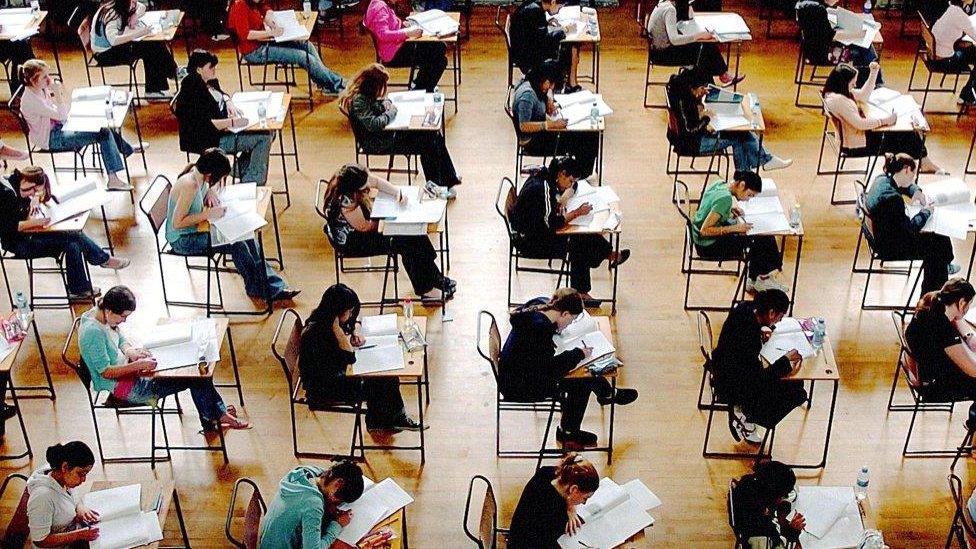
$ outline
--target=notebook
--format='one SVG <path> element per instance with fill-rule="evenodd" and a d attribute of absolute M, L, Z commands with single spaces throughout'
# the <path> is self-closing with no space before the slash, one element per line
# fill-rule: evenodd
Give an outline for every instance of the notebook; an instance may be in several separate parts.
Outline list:
<path fill-rule="evenodd" d="M 247 121 L 246 125 L 227 129 L 233 133 L 239 133 L 259 123 L 258 105 L 263 102 L 266 110 L 266 120 L 282 122 L 286 114 L 283 104 L 283 92 L 257 91 L 255 92 L 235 92 L 230 100 Z"/>
<path fill-rule="evenodd" d="M 730 91 L 709 83 L 704 100 L 707 103 L 730 103 L 741 104 L 744 97 L 741 93 Z"/>
<path fill-rule="evenodd" d="M 272 18 L 277 25 L 282 28 L 282 33 L 274 38 L 275 42 L 306 41 L 310 38 L 310 32 L 305 26 L 297 20 L 296 12 L 293 10 L 283 10 L 281 11 L 272 11 Z"/>
<path fill-rule="evenodd" d="M 806 334 L 799 320 L 791 317 L 786 317 L 776 324 L 772 336 L 762 347 L 760 354 L 765 360 L 771 364 L 782 357 L 788 352 L 793 349 L 797 350 L 802 358 L 810 358 L 815 356 L 816 352 Z"/>
<path fill-rule="evenodd" d="M 226 208 L 224 215 L 217 219 L 211 220 L 210 225 L 211 238 L 214 245 L 229 244 L 254 238 L 254 231 L 267 224 L 266 219 L 257 213 L 256 184 L 252 183 L 241 183 L 242 189 L 228 192 L 222 191 L 220 197 L 222 206 Z M 247 198 L 251 196 L 255 198 Z"/>
<path fill-rule="evenodd" d="M 388 478 L 378 483 L 364 477 L 364 492 L 355 502 L 341 504 L 338 509 L 351 511 L 351 519 L 349 524 L 342 529 L 338 539 L 356 548 L 358 541 L 368 534 L 371 529 L 379 523 L 414 501 L 412 497 L 407 493 L 392 479 Z"/>
<path fill-rule="evenodd" d="M 798 486 L 794 509 L 803 515 L 807 524 L 800 536 L 800 541 L 804 549 L 828 549 L 857 548 L 863 534 L 864 528 L 859 508 L 856 501 L 852 487 L 810 486 Z"/>
<path fill-rule="evenodd" d="M 459 29 L 459 23 L 442 10 L 436 9 L 431 9 L 411 15 L 405 19 L 415 24 L 422 29 L 425 36 L 432 36 L 441 37 L 450 36 L 458 33 Z"/>
<path fill-rule="evenodd" d="M 919 186 L 927 199 L 935 204 L 935 208 L 923 227 L 922 231 L 935 233 L 959 240 L 966 240 L 970 222 L 976 219 L 976 208 L 971 191 L 966 183 L 957 177 L 940 181 Z M 912 217 L 921 211 L 922 206 L 918 204 L 912 204 L 906 207 L 906 214 Z"/>
<path fill-rule="evenodd" d="M 163 537 L 157 513 L 153 511 L 141 511 L 141 485 L 134 484 L 121 487 L 91 492 L 84 496 L 84 503 L 90 509 L 99 513 L 100 519 L 97 525 L 99 532 L 99 538 L 89 544 L 92 549 L 127 549 L 161 540 Z"/>
<path fill-rule="evenodd" d="M 601 94 L 595 94 L 587 90 L 583 90 L 570 94 L 557 94 L 553 96 L 555 101 L 560 107 L 560 113 L 570 126 L 584 121 L 588 119 L 593 105 L 595 102 L 601 118 L 613 114 L 613 110 L 604 100 Z"/>
<path fill-rule="evenodd" d="M 447 201 L 443 199 L 429 197 L 420 186 L 399 186 L 399 191 L 407 200 L 406 205 L 399 203 L 396 196 L 383 193 L 379 193 L 373 203 L 370 215 L 372 219 L 385 219 L 388 225 L 392 223 L 400 224 L 407 223 L 421 223 L 425 224 L 436 223 L 443 217 L 446 209 Z"/>
<path fill-rule="evenodd" d="M 46 216 L 50 218 L 52 224 L 69 219 L 97 207 L 104 205 L 110 201 L 108 193 L 100 187 L 94 177 L 86 177 L 76 181 L 58 184 L 56 188 L 52 189 L 52 194 L 58 201 L 51 200 L 42 205 L 42 210 Z"/>
<path fill-rule="evenodd" d="M 402 369 L 404 368 L 403 350 L 400 343 L 399 333 L 392 335 L 376 335 L 368 337 L 365 346 L 355 349 L 356 361 L 352 366 L 353 374 L 357 375 Z"/>
<path fill-rule="evenodd" d="M 593 349 L 590 357 L 582 360 L 577 367 L 590 363 L 602 357 L 615 353 L 615 348 L 600 329 L 595 319 L 584 310 L 574 321 L 560 332 L 553 336 L 553 341 L 556 346 L 557 354 L 576 348 L 588 346 Z"/>
<path fill-rule="evenodd" d="M 660 501 L 639 479 L 635 479 L 621 486 L 609 478 L 603 478 L 598 488 L 585 504 L 577 508 L 577 514 L 585 522 L 575 536 L 564 534 L 557 540 L 561 548 L 568 549 L 578 549 L 582 547 L 588 547 L 612 549 L 623 543 L 630 537 L 647 527 L 653 525 L 654 520 L 646 511 L 661 505 Z"/>
<path fill-rule="evenodd" d="M 584 204 L 590 204 L 592 210 L 589 214 L 578 217 L 569 222 L 570 225 L 579 226 L 589 226 L 593 221 L 595 213 L 609 210 L 611 203 L 620 201 L 619 196 L 608 186 L 593 187 L 585 180 L 579 180 L 576 186 L 576 190 L 574 194 L 566 203 L 566 211 L 571 211 L 576 209 Z"/>
<path fill-rule="evenodd" d="M 190 321 L 175 322 L 154 326 L 152 335 L 143 338 L 143 346 L 150 351 L 151 355 L 156 361 L 156 372 L 195 365 L 201 362 L 215 362 L 220 360 L 220 352 L 215 319 L 197 319 Z M 161 337 L 153 337 L 158 333 Z"/>
<path fill-rule="evenodd" d="M 397 315 L 394 313 L 380 315 L 366 316 L 361 319 L 362 333 L 364 337 L 380 336 L 399 335 L 399 330 L 397 320 Z"/>

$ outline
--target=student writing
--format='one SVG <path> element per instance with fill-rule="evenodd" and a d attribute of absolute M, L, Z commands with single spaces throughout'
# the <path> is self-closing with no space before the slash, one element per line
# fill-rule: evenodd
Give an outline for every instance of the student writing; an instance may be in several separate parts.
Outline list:
<path fill-rule="evenodd" d="M 45 456 L 47 462 L 30 475 L 26 488 L 28 493 L 27 514 L 31 539 L 35 547 L 47 549 L 67 547 L 86 546 L 88 542 L 99 539 L 98 513 L 87 508 L 74 493 L 74 489 L 84 484 L 94 464 L 94 456 L 90 448 L 82 441 L 72 441 L 64 444 L 58 444 L 48 447 Z"/>
<path fill-rule="evenodd" d="M 591 446 L 597 443 L 597 435 L 580 429 L 591 392 L 595 394 L 600 405 L 614 403 L 624 405 L 634 402 L 639 395 L 635 389 L 615 388 L 603 377 L 587 377 L 568 379 L 564 376 L 576 368 L 583 359 L 591 356 L 592 348 L 585 345 L 557 354 L 553 336 L 571 324 L 583 311 L 583 301 L 579 293 L 570 287 L 556 290 L 551 299 L 536 298 L 517 309 L 510 316 L 511 330 L 500 353 L 498 379 L 500 391 L 507 400 L 533 402 L 553 397 L 559 398 L 561 408 L 561 419 L 556 435 L 557 440 L 568 445 Z"/>
<path fill-rule="evenodd" d="M 104 0 L 92 18 L 91 47 L 96 61 L 103 65 L 127 65 L 137 59 L 142 61 L 144 72 L 146 94 L 148 98 L 162 98 L 169 88 L 168 79 L 176 79 L 177 66 L 172 53 L 163 41 L 138 41 L 144 37 L 150 35 L 152 31 L 150 27 L 140 22 L 140 18 L 147 12 L 147 6 L 135 0 Z"/>
<path fill-rule="evenodd" d="M 760 353 L 762 346 L 789 308 L 789 299 L 782 290 L 768 289 L 757 293 L 754 300 L 741 302 L 733 307 L 723 326 L 709 366 L 716 390 L 722 399 L 732 404 L 732 420 L 730 424 L 734 440 L 758 443 L 764 439 L 757 426 L 772 429 L 791 411 L 808 399 L 802 382 L 785 379 L 799 370 L 802 356 L 793 348 L 782 357 L 767 367 L 763 365 Z"/>
<path fill-rule="evenodd" d="M 410 89 L 422 89 L 428 92 L 433 92 L 447 66 L 446 45 L 438 41 L 415 42 L 407 40 L 419 38 L 423 35 L 423 30 L 410 22 L 405 22 L 400 19 L 392 7 L 383 0 L 371 0 L 368 5 L 362 22 L 376 40 L 377 54 L 384 65 L 391 67 L 416 67 L 416 73 L 410 85 Z"/>
<path fill-rule="evenodd" d="M 873 46 L 865 48 L 855 44 L 845 45 L 840 42 L 864 39 L 867 32 L 863 26 L 859 29 L 835 29 L 828 16 L 836 11 L 835 7 L 840 0 L 801 0 L 796 3 L 796 19 L 801 31 L 801 50 L 808 61 L 820 65 L 836 63 L 846 58 L 858 71 L 857 86 L 862 86 L 870 75 L 869 64 L 880 60 Z M 884 85 L 882 74 L 879 70 L 877 84 Z"/>
<path fill-rule="evenodd" d="M 578 47 L 560 44 L 573 29 L 571 24 L 559 26 L 554 17 L 565 2 L 561 0 L 523 0 L 511 16 L 509 23 L 509 37 L 511 45 L 511 55 L 516 66 L 526 75 L 536 69 L 546 60 L 557 60 L 558 77 L 552 81 L 562 86 L 563 81 L 567 82 L 567 92 L 578 91 L 577 72 L 579 58 Z"/>
<path fill-rule="evenodd" d="M 972 40 L 976 40 L 976 28 L 965 9 L 971 8 L 973 0 L 949 0 L 949 6 L 932 25 L 931 29 L 935 42 L 934 61 L 932 65 L 934 69 L 950 72 L 970 72 L 969 78 L 961 90 L 958 103 L 976 104 L 976 47 L 963 39 L 967 37 Z"/>
<path fill-rule="evenodd" d="M 661 0 L 654 8 L 647 20 L 646 27 L 651 44 L 652 60 L 661 64 L 688 66 L 692 65 L 698 68 L 702 73 L 710 77 L 718 77 L 722 86 L 732 86 L 742 81 L 746 75 L 736 76 L 729 72 L 727 63 L 717 44 L 718 38 L 712 29 L 703 29 L 696 33 L 681 33 L 678 28 L 678 22 L 694 21 L 694 14 L 690 0 Z"/>
<path fill-rule="evenodd" d="M 807 524 L 801 512 L 789 517 L 792 505 L 788 498 L 795 489 L 796 479 L 795 473 L 786 465 L 777 461 L 757 462 L 753 467 L 753 472 L 742 477 L 736 485 L 731 494 L 733 514 L 736 533 L 739 537 L 746 540 L 750 549 L 784 549 L 798 544 L 799 536 Z"/>

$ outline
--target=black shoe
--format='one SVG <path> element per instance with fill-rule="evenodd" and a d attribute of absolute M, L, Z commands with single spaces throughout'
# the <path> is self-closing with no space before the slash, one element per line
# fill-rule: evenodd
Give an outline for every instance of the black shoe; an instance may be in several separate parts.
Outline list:
<path fill-rule="evenodd" d="M 301 290 L 293 289 L 284 289 L 277 293 L 272 299 L 272 301 L 286 301 L 294 299 L 297 295 L 301 293 Z"/>
<path fill-rule="evenodd" d="M 17 411 L 16 407 L 12 406 L 6 406 L 0 409 L 0 422 L 6 421 L 13 418 L 17 416 Z"/>
<path fill-rule="evenodd" d="M 571 86 L 567 84 L 564 89 L 563 93 L 565 94 L 569 94 L 577 92 L 582 90 L 582 86 L 580 85 Z"/>
<path fill-rule="evenodd" d="M 452 293 L 456 290 L 457 285 L 457 281 L 445 276 L 441 279 L 440 289 L 448 291 Z"/>
<path fill-rule="evenodd" d="M 101 295 L 101 289 L 97 287 L 93 287 L 90 291 L 79 293 L 68 293 L 68 301 L 74 303 L 79 302 L 91 301 Z"/>
<path fill-rule="evenodd" d="M 597 444 L 598 438 L 596 434 L 582 430 L 571 432 L 563 431 L 562 427 L 557 427 L 556 436 L 557 441 L 561 443 L 569 443 L 581 446 L 594 446 Z"/>
<path fill-rule="evenodd" d="M 610 269 L 617 267 L 625 263 L 629 259 L 631 255 L 631 251 L 628 249 L 624 249 L 620 251 L 615 260 L 609 262 L 608 264 Z"/>
<path fill-rule="evenodd" d="M 597 401 L 601 405 L 605 405 L 613 403 L 619 405 L 627 405 L 635 401 L 638 397 L 638 391 L 634 389 L 624 388 L 617 388 L 613 394 L 606 398 L 598 397 Z"/>
<path fill-rule="evenodd" d="M 417 432 L 422 430 L 426 430 L 430 427 L 427 425 L 421 426 L 418 422 L 408 416 L 405 415 L 394 422 L 391 427 L 399 431 L 410 431 Z"/>

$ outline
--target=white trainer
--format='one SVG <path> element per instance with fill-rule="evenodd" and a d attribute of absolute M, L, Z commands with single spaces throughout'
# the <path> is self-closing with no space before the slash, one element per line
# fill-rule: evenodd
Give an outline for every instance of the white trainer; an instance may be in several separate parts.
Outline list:
<path fill-rule="evenodd" d="M 784 159 L 774 156 L 762 166 L 765 171 L 772 171 L 786 168 L 792 165 L 793 161 L 792 159 Z"/>

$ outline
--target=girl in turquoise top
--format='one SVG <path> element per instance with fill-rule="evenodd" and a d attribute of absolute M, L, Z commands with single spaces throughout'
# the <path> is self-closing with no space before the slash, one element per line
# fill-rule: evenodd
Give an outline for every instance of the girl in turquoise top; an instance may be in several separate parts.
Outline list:
<path fill-rule="evenodd" d="M 108 392 L 117 400 L 128 403 L 153 405 L 163 397 L 189 389 L 205 431 L 212 431 L 222 426 L 234 429 L 248 429 L 250 425 L 236 417 L 236 409 L 225 405 L 213 384 L 212 378 L 189 379 L 153 379 L 152 374 L 157 364 L 148 350 L 132 346 L 117 329 L 135 309 L 136 303 L 133 293 L 126 286 L 117 286 L 108 290 L 95 307 L 84 313 L 81 318 L 79 332 L 79 345 L 82 361 L 88 370 L 95 390 Z"/>
<path fill-rule="evenodd" d="M 243 279 L 247 295 L 253 298 L 273 301 L 293 299 L 301 291 L 289 288 L 284 279 L 274 271 L 268 263 L 262 259 L 260 250 L 254 239 L 216 246 L 211 246 L 209 233 L 198 229 L 198 225 L 206 221 L 218 219 L 224 215 L 226 207 L 220 205 L 216 189 L 231 171 L 231 166 L 223 150 L 215 147 L 204 151 L 195 163 L 188 165 L 173 186 L 169 197 L 166 224 L 166 238 L 175 253 L 187 255 L 199 255 L 209 251 L 231 254 L 235 266 Z"/>

